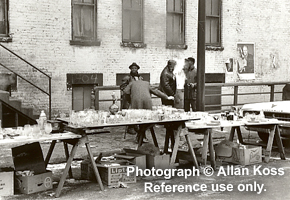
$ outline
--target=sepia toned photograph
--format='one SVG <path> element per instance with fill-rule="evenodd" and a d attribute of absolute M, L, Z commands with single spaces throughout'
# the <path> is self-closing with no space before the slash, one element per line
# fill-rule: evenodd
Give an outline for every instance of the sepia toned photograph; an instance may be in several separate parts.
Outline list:
<path fill-rule="evenodd" d="M 0 200 L 42 199 L 59 200 L 189 200 L 193 199 L 210 200 L 274 200 L 290 199 L 290 72 L 289 67 L 290 5 L 289 0 L 270 1 L 261 0 L 66 0 L 0 0 Z"/>

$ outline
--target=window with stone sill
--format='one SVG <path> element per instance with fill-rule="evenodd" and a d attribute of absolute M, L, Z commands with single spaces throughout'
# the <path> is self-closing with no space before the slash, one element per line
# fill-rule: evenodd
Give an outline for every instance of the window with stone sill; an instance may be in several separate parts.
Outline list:
<path fill-rule="evenodd" d="M 9 11 L 8 0 L 0 0 L 0 42 L 11 42 L 12 40 L 11 34 L 9 32 L 9 28 L 8 11 Z"/>
<path fill-rule="evenodd" d="M 206 0 L 206 30 L 205 28 L 206 35 L 205 40 L 206 46 L 206 50 L 223 50 L 223 47 L 221 47 L 221 0 Z"/>
<path fill-rule="evenodd" d="M 122 3 L 122 39 L 121 46 L 126 47 L 138 48 L 142 48 L 146 47 L 146 44 L 144 44 L 143 37 L 144 32 L 143 27 L 143 0 L 123 0 Z"/>
<path fill-rule="evenodd" d="M 71 45 L 93 46 L 99 46 L 101 42 L 97 40 L 97 0 L 72 0 L 72 39 L 70 42 Z"/>
<path fill-rule="evenodd" d="M 167 0 L 167 4 L 166 8 L 167 12 L 166 19 L 166 48 L 173 49 L 187 49 L 187 45 L 185 45 L 185 0 Z"/>

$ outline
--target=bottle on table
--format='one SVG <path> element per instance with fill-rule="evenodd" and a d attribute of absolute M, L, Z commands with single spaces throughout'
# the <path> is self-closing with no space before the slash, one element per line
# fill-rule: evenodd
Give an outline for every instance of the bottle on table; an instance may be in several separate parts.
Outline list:
<path fill-rule="evenodd" d="M 47 118 L 45 113 L 43 109 L 40 114 L 39 121 L 39 126 L 41 131 L 44 130 L 44 125 L 47 121 Z"/>

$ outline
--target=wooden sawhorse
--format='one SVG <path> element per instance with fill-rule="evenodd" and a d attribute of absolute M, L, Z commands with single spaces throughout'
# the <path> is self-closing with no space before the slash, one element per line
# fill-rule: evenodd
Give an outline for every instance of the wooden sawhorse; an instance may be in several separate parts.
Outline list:
<path fill-rule="evenodd" d="M 282 159 L 283 160 L 287 159 L 285 157 L 285 153 L 281 138 L 280 134 L 279 125 L 280 124 L 274 123 L 260 123 L 252 124 L 254 123 L 249 123 L 244 125 L 250 128 L 253 127 L 267 129 L 269 134 L 269 136 L 265 153 L 265 162 L 268 163 L 270 159 L 272 149 L 273 145 L 274 139 L 275 138 L 279 151 L 281 160 Z M 251 144 L 249 143 L 245 143 L 243 140 L 241 132 L 240 126 L 235 126 L 231 128 L 231 130 L 229 140 L 232 141 L 233 141 L 234 135 L 236 131 L 238 138 L 238 139 L 241 144 Z"/>

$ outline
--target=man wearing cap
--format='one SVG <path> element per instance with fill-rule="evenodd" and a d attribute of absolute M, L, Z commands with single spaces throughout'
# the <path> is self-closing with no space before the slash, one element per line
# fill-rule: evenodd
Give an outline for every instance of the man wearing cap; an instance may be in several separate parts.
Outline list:
<path fill-rule="evenodd" d="M 173 71 L 177 63 L 177 62 L 173 60 L 169 60 L 167 63 L 167 65 L 163 70 L 161 73 L 160 77 L 160 81 L 159 90 L 166 94 L 168 96 L 174 96 L 176 92 L 176 82 L 175 77 L 173 73 Z M 162 104 L 165 105 L 169 105 L 174 106 L 174 101 L 172 100 L 162 99 Z"/>
<path fill-rule="evenodd" d="M 130 74 L 126 76 L 122 79 L 122 83 L 120 86 L 122 97 L 122 106 L 121 104 L 122 109 L 129 109 L 131 101 L 130 96 L 129 94 L 124 93 L 124 89 L 128 86 L 130 82 L 138 80 L 143 80 L 142 75 L 141 77 L 138 73 L 139 68 L 140 69 L 139 65 L 136 64 L 138 63 L 133 62 L 129 67 L 130 70 Z M 138 127 L 136 126 L 129 126 L 127 130 L 128 133 L 131 134 L 137 134 Z"/>
<path fill-rule="evenodd" d="M 186 77 L 184 89 L 184 108 L 185 112 L 191 111 L 190 110 L 190 106 L 192 109 L 192 111 L 196 111 L 196 94 L 197 76 L 197 70 L 194 65 L 195 63 L 195 59 L 191 57 L 185 59 L 185 64 L 184 71 L 186 75 Z"/>

